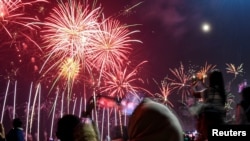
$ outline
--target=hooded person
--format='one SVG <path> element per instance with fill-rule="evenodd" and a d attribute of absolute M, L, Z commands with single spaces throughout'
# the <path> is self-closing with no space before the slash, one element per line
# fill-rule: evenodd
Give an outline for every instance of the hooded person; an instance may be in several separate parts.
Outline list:
<path fill-rule="evenodd" d="M 156 102 L 148 98 L 144 98 L 142 101 L 135 109 L 129 120 L 128 127 L 128 133 L 129 141 L 179 141 L 183 141 L 183 132 L 182 127 L 177 117 L 176 116 L 169 108 L 162 104 Z"/>

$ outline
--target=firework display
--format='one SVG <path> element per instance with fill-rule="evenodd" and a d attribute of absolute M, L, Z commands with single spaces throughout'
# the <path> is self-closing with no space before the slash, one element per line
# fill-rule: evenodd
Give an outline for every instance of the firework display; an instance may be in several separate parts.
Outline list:
<path fill-rule="evenodd" d="M 67 113 L 81 115 L 83 111 L 87 111 L 90 106 L 92 111 L 88 113 L 96 121 L 101 133 L 102 140 L 107 136 L 111 136 L 111 127 L 120 125 L 122 130 L 122 126 L 127 124 L 128 116 L 143 97 L 150 97 L 157 101 L 175 109 L 175 101 L 180 101 L 184 104 L 192 94 L 191 90 L 194 83 L 199 82 L 206 83 L 207 75 L 211 70 L 218 68 L 218 64 L 210 64 L 207 62 L 201 67 L 189 69 L 187 64 L 180 62 L 179 66 L 166 70 L 167 76 L 162 80 L 157 80 L 153 78 L 153 85 L 148 79 L 143 77 L 145 69 L 151 63 L 146 59 L 133 59 L 137 54 L 138 45 L 144 45 L 140 38 L 135 36 L 141 32 L 137 27 L 137 23 L 130 24 L 123 22 L 121 17 L 128 17 L 136 11 L 134 10 L 145 3 L 141 1 L 132 2 L 116 13 L 106 16 L 105 9 L 100 1 L 77 0 L 0 0 L 0 63 L 2 68 L 0 72 L 1 91 L 0 95 L 1 123 L 16 117 L 21 117 L 25 122 L 25 129 L 26 141 L 30 134 L 37 134 L 36 139 L 38 141 L 47 138 L 55 138 L 55 121 Z M 244 74 L 243 67 L 243 63 L 237 67 L 232 63 L 226 63 L 225 73 L 230 75 L 233 74 L 233 78 L 228 81 L 227 87 L 228 99 L 225 107 L 229 112 L 231 117 L 235 97 L 232 91 L 232 83 Z M 49 135 L 42 137 L 42 132 L 49 132 Z M 10 53 L 14 54 L 13 57 L 6 57 Z M 157 91 L 149 89 L 156 86 Z M 47 122 L 48 127 L 42 123 Z M 108 130 L 104 131 L 106 125 Z M 95 104 L 90 105 L 91 102 Z"/>

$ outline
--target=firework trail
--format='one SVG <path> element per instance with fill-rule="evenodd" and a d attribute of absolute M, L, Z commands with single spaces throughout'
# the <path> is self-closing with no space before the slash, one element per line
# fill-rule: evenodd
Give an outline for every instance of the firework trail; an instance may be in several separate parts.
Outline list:
<path fill-rule="evenodd" d="M 41 90 L 41 86 L 39 83 L 36 88 L 35 94 L 32 107 L 31 111 L 30 126 L 30 133 L 31 133 L 33 121 L 34 119 L 34 113 L 35 115 L 34 111 L 35 113 L 35 109 L 37 98 L 38 97 L 40 90 L 41 92 L 40 88 Z"/>
<path fill-rule="evenodd" d="M 103 138 L 103 136 L 104 124 L 105 110 L 106 109 L 103 109 L 102 114 L 102 119 L 101 132 L 101 138 Z"/>
<path fill-rule="evenodd" d="M 34 30 L 39 28 L 39 26 L 35 24 L 32 23 L 34 22 L 38 22 L 39 20 L 35 18 L 27 16 L 27 15 L 25 12 L 25 7 L 28 6 L 32 5 L 39 2 L 49 2 L 46 0 L 31 0 L 28 2 L 23 2 L 20 0 L 0 0 L 0 31 L 3 29 L 8 35 L 10 38 L 14 40 L 16 38 L 17 34 L 18 33 L 25 37 L 35 44 L 35 45 L 39 47 L 32 39 L 30 36 L 21 31 L 22 29 L 23 31 L 24 27 L 30 30 Z"/>
<path fill-rule="evenodd" d="M 107 108 L 107 117 L 108 125 L 107 123 L 108 129 L 107 128 L 108 131 L 107 136 L 110 137 L 110 110 L 111 109 Z M 123 124 L 126 125 L 128 124 Z"/>
<path fill-rule="evenodd" d="M 26 122 L 26 127 L 25 134 L 25 138 L 27 141 L 28 130 L 29 116 L 29 111 L 30 111 L 29 107 L 30 109 L 31 97 L 33 87 L 33 83 L 31 83 L 30 88 L 28 101 L 27 108 Z"/>
<path fill-rule="evenodd" d="M 75 114 L 75 110 L 77 101 L 77 98 L 75 98 L 73 108 L 72 114 L 74 115 Z"/>
<path fill-rule="evenodd" d="M 54 123 L 55 117 L 55 112 L 57 104 L 58 94 L 59 94 L 59 90 L 58 88 L 56 92 L 56 97 L 53 105 L 53 109 L 52 117 L 51 121 L 52 119 L 51 123 L 50 134 L 49 138 L 52 139 L 52 137 L 53 133 L 52 135 Z"/>
<path fill-rule="evenodd" d="M 6 101 L 9 89 L 10 81 L 9 79 L 8 82 L 7 87 L 5 92 L 4 101 L 2 109 L 1 119 L 0 122 L 3 123 L 3 120 L 5 108 Z"/>
<path fill-rule="evenodd" d="M 82 107 L 82 96 L 80 99 L 79 112 L 78 116 L 81 117 Z"/>
<path fill-rule="evenodd" d="M 17 81 L 15 81 L 14 93 L 14 97 L 12 98 L 14 98 L 13 103 L 13 118 L 11 119 L 15 119 L 16 109 L 16 97 L 17 85 Z"/>
<path fill-rule="evenodd" d="M 115 106 L 114 111 L 115 117 L 114 121 L 114 125 L 117 126 L 117 108 Z"/>
<path fill-rule="evenodd" d="M 139 78 L 135 76 L 137 76 L 139 67 L 143 64 L 147 62 L 148 61 L 144 61 L 139 64 L 130 72 L 128 72 L 128 68 L 118 70 L 118 69 L 113 72 L 109 73 L 105 73 L 103 76 L 104 81 L 105 85 L 100 87 L 100 93 L 107 93 L 112 96 L 116 96 L 117 98 L 121 98 L 121 99 L 125 97 L 127 93 L 130 93 L 138 97 L 140 97 L 136 94 L 141 91 L 148 92 L 146 93 L 153 95 L 149 91 L 141 87 L 135 85 L 138 81 L 141 82 L 143 81 Z"/>
<path fill-rule="evenodd" d="M 141 5 L 143 2 L 138 2 L 138 3 L 131 5 L 129 5 L 125 6 L 123 10 L 119 12 L 121 13 L 117 16 L 123 15 L 124 16 L 128 16 L 134 13 L 135 13 L 134 9 Z"/>
<path fill-rule="evenodd" d="M 37 141 L 39 141 L 39 140 L 40 136 L 39 138 L 40 132 L 40 116 L 41 112 L 40 114 L 41 106 L 41 89 L 39 89 L 38 97 L 38 101 L 37 114 Z"/>
<path fill-rule="evenodd" d="M 61 103 L 60 117 L 62 118 L 63 117 L 63 113 L 65 112 L 63 112 L 64 98 L 64 92 L 62 92 Z M 80 117 L 80 116 L 79 115 L 79 117 Z"/>
<path fill-rule="evenodd" d="M 155 95 L 160 98 L 160 101 L 164 104 L 168 104 L 173 107 L 173 105 L 171 101 L 169 101 L 168 96 L 172 93 L 173 89 L 171 86 L 171 83 L 169 83 L 168 84 L 167 79 L 165 79 L 161 81 L 161 85 L 160 85 L 155 81 L 157 80 L 154 80 L 155 82 L 158 86 L 158 89 L 159 87 L 161 93 L 156 93 Z"/>
<path fill-rule="evenodd" d="M 179 94 L 179 92 L 182 96 L 182 101 L 185 100 L 188 95 L 190 95 L 191 91 L 191 84 L 190 86 L 191 75 L 190 75 L 186 73 L 185 72 L 184 67 L 182 63 L 180 63 L 180 67 L 179 68 L 169 69 L 172 74 L 174 75 L 175 79 L 169 78 L 166 79 L 170 80 L 171 86 L 172 88 L 177 90 L 177 94 Z"/>

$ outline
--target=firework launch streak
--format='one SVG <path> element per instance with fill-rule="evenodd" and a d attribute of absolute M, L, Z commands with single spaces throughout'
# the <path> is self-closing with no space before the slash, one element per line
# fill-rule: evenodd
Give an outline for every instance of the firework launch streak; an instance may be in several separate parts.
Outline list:
<path fill-rule="evenodd" d="M 250 141 L 250 125 L 224 125 L 220 126 L 212 127 L 209 129 L 209 134 L 208 141 L 217 141 L 227 139 L 243 141 Z"/>

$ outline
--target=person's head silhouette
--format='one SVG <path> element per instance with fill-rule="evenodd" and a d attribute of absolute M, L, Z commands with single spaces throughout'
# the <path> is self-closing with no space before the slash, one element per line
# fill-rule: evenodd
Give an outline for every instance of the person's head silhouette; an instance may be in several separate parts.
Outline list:
<path fill-rule="evenodd" d="M 56 136 L 62 141 L 73 141 L 74 139 L 74 134 L 76 126 L 78 126 L 80 123 L 80 118 L 74 115 L 68 114 L 66 115 L 65 115 L 61 118 L 58 120 L 57 127 Z"/>
<path fill-rule="evenodd" d="M 20 118 L 15 118 L 14 120 L 13 118 L 13 123 L 12 123 L 14 128 L 21 128 L 22 126 L 22 122 Z"/>

